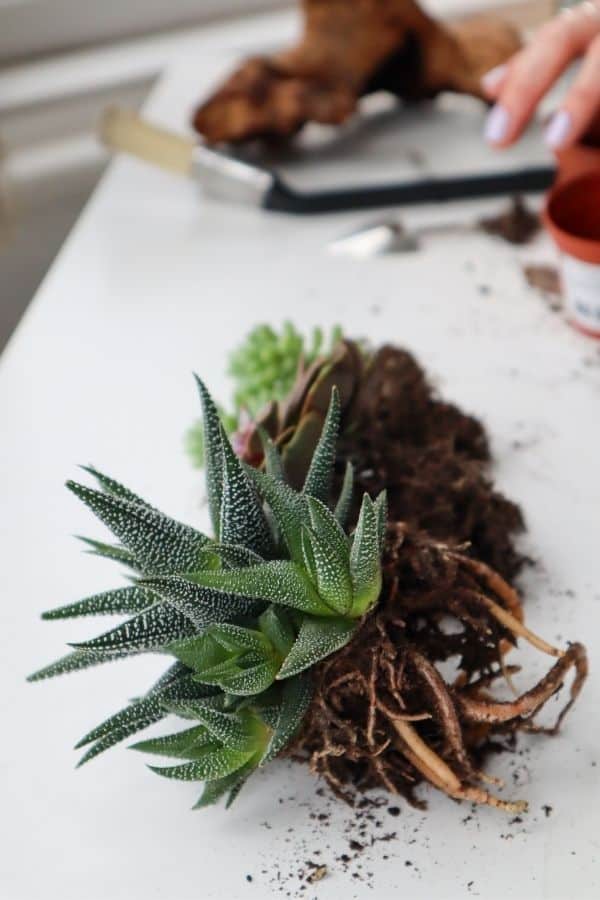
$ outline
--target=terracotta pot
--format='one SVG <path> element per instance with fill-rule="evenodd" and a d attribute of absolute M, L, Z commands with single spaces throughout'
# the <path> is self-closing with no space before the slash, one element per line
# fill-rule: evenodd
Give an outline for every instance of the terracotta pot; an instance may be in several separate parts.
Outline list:
<path fill-rule="evenodd" d="M 600 338 L 600 169 L 596 172 L 581 175 L 557 183 L 548 196 L 544 212 L 545 224 L 561 252 L 561 267 L 566 313 L 571 324 L 586 334 Z"/>
<path fill-rule="evenodd" d="M 557 182 L 561 183 L 583 174 L 594 172 L 600 173 L 600 117 L 591 127 L 587 134 L 575 145 L 564 150 L 556 152 L 556 157 L 558 165 L 557 176 Z"/>

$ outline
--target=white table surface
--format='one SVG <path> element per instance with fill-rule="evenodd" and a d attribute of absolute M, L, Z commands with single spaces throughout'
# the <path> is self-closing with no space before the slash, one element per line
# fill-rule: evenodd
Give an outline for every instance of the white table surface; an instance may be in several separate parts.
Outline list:
<path fill-rule="evenodd" d="M 201 900 L 300 896 L 322 900 L 361 898 L 590 898 L 598 896 L 600 694 L 595 664 L 600 648 L 600 565 L 598 553 L 600 346 L 574 333 L 523 280 L 520 262 L 554 258 L 546 239 L 519 250 L 482 235 L 433 241 L 422 253 L 360 262 L 327 255 L 324 244 L 367 218 L 360 212 L 303 221 L 201 201 L 188 184 L 132 161 L 120 159 L 111 166 L 0 361 L 1 481 L 0 657 L 2 661 L 0 895 L 5 900 Z M 542 562 L 524 576 L 530 625 L 552 640 L 583 639 L 592 658 L 592 675 L 560 738 L 522 740 L 522 755 L 499 757 L 491 766 L 508 780 L 507 794 L 527 797 L 531 810 L 520 823 L 490 809 L 471 810 L 425 789 L 430 811 L 425 814 L 406 807 L 396 819 L 382 809 L 383 824 L 368 823 L 367 837 L 395 831 L 395 840 L 375 843 L 346 869 L 336 860 L 359 831 L 350 809 L 315 794 L 316 782 L 299 766 L 278 762 L 251 782 L 232 811 L 189 812 L 198 790 L 192 785 L 161 781 L 148 771 L 139 757 L 119 747 L 76 772 L 71 746 L 82 734 L 142 689 L 163 666 L 159 659 L 141 658 L 36 685 L 25 685 L 25 674 L 62 654 L 65 642 L 91 633 L 92 623 L 41 623 L 39 611 L 121 583 L 118 568 L 82 554 L 70 534 L 104 534 L 62 484 L 77 474 L 76 463 L 92 461 L 175 516 L 203 525 L 201 480 L 182 452 L 182 434 L 198 412 L 191 370 L 200 371 L 216 395 L 226 401 L 225 354 L 259 321 L 279 322 L 288 316 L 303 325 L 342 323 L 347 334 L 394 341 L 415 351 L 445 395 L 484 419 L 493 440 L 498 485 L 524 506 L 529 528 L 523 547 Z M 163 81 L 147 108 L 157 121 L 180 126 L 198 90 L 194 59 L 187 59 Z M 300 892 L 297 874 L 307 858 L 328 864 L 329 876 Z M 492 201 L 446 208 L 449 218 L 499 206 Z M 435 209 L 403 211 L 406 222 L 431 221 Z M 547 661 L 526 654 L 529 678 L 540 674 Z M 331 813 L 329 825 L 314 818 L 325 809 Z"/>

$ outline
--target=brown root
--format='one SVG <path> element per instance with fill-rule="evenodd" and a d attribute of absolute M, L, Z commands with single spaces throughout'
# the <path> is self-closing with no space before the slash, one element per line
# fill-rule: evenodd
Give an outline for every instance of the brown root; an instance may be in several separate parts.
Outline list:
<path fill-rule="evenodd" d="M 481 771 L 480 764 L 495 737 L 521 731 L 555 734 L 580 691 L 587 674 L 587 658 L 582 644 L 572 644 L 564 651 L 552 646 L 525 627 L 520 599 L 514 589 L 486 565 L 398 523 L 389 528 L 382 597 L 375 611 L 366 618 L 353 642 L 316 667 L 314 699 L 291 753 L 296 757 L 308 760 L 313 771 L 323 776 L 337 794 L 347 800 L 356 792 L 380 787 L 422 806 L 413 790 L 424 780 L 454 799 L 487 805 L 512 813 L 524 811 L 526 802 L 503 800 L 481 785 L 503 786 L 501 781 Z M 504 654 L 513 647 L 518 637 L 557 661 L 538 683 L 512 700 L 496 699 L 491 692 L 498 679 L 509 680 L 519 667 L 504 665 Z M 575 673 L 568 701 L 551 729 L 538 726 L 533 720 L 550 698 L 560 690 L 571 670 Z M 444 678 L 439 664 L 457 661 L 458 673 L 450 683 Z"/>

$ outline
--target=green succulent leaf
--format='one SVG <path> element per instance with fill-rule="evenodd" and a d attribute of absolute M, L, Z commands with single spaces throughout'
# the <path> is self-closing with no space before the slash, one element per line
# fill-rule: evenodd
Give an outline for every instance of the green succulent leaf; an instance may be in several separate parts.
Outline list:
<path fill-rule="evenodd" d="M 194 633 L 194 626 L 189 619 L 167 603 L 157 603 L 113 629 L 89 641 L 72 644 L 76 649 L 91 650 L 95 652 L 115 651 L 137 653 L 163 648 L 170 644 Z"/>
<path fill-rule="evenodd" d="M 247 763 L 229 775 L 222 778 L 212 780 L 207 782 L 201 796 L 193 808 L 198 809 L 213 805 L 226 795 L 228 795 L 225 808 L 229 808 L 236 798 L 250 775 L 256 769 L 256 760 L 253 755 Z"/>
<path fill-rule="evenodd" d="M 305 672 L 295 677 L 291 677 L 282 684 L 278 718 L 268 745 L 261 760 L 262 766 L 274 758 L 287 746 L 298 730 L 307 711 L 313 696 L 313 689 L 312 680 L 309 674 Z"/>
<path fill-rule="evenodd" d="M 351 608 L 353 597 L 353 591 L 347 559 L 341 559 L 333 545 L 321 540 L 317 534 L 306 529 L 303 536 L 306 546 L 305 559 L 311 562 L 311 567 L 319 595 L 328 606 L 337 613 L 346 614 Z"/>
<path fill-rule="evenodd" d="M 187 619 L 200 631 L 215 623 L 226 622 L 244 617 L 257 616 L 264 608 L 264 603 L 239 597 L 203 587 L 179 576 L 165 576 L 145 580 L 141 583 L 158 595 Z"/>
<path fill-rule="evenodd" d="M 305 498 L 286 484 L 277 480 L 269 475 L 248 467 L 247 471 L 252 478 L 260 497 L 268 504 L 278 529 L 282 536 L 292 561 L 302 562 L 302 542 L 301 538 L 302 526 L 310 522 Z"/>
<path fill-rule="evenodd" d="M 256 714 L 247 709 L 241 709 L 235 712 L 225 712 L 206 705 L 197 704 L 197 714 L 198 718 L 212 736 L 226 747 L 242 751 L 263 751 L 268 739 L 268 731 Z"/>
<path fill-rule="evenodd" d="M 243 546 L 263 557 L 272 555 L 274 550 L 267 520 L 258 497 L 240 461 L 233 451 L 228 438 L 222 428 L 221 435 L 223 462 L 223 480 L 219 536 L 222 543 Z"/>
<path fill-rule="evenodd" d="M 28 676 L 27 681 L 36 682 L 71 672 L 82 670 L 102 664 L 124 658 L 130 654 L 120 650 L 109 653 L 100 653 L 82 650 L 75 650 Z"/>
<path fill-rule="evenodd" d="M 121 545 L 102 542 L 82 536 L 77 535 L 76 538 L 86 544 L 89 549 L 86 552 L 99 557 L 113 560 L 122 563 L 138 572 L 140 567 L 134 556 L 131 552 Z"/>
<path fill-rule="evenodd" d="M 350 568 L 354 590 L 354 601 L 352 609 L 352 616 L 360 616 L 377 601 L 381 588 L 381 576 L 379 526 L 378 517 L 373 502 L 365 492 L 350 554 Z"/>
<path fill-rule="evenodd" d="M 223 777 L 241 768 L 253 755 L 252 751 L 241 751 L 228 748 L 215 748 L 208 746 L 205 753 L 199 758 L 192 762 L 170 767 L 148 767 L 154 772 L 166 778 L 184 781 L 204 781 Z"/>
<path fill-rule="evenodd" d="M 126 614 L 131 615 L 142 611 L 156 602 L 157 596 L 150 590 L 141 587 L 133 586 L 118 589 L 97 594 L 77 602 L 42 613 L 42 620 L 54 620 L 86 616 Z"/>
<path fill-rule="evenodd" d="M 193 759 L 195 751 L 200 747 L 204 748 L 208 744 L 215 744 L 214 740 L 204 725 L 198 725 L 176 733 L 155 738 L 145 740 L 132 744 L 129 748 L 142 752 L 174 758 Z"/>
<path fill-rule="evenodd" d="M 380 555 L 383 551 L 385 542 L 385 536 L 388 512 L 387 503 L 387 492 L 384 490 L 379 494 L 374 502 L 374 508 L 377 519 L 377 523 L 379 543 L 379 549 Z"/>
<path fill-rule="evenodd" d="M 221 507 L 223 486 L 223 461 L 221 435 L 221 424 L 218 411 L 202 380 L 196 374 L 195 377 L 201 400 L 204 434 L 204 456 L 206 475 L 206 481 L 209 511 L 215 537 L 220 540 Z"/>
<path fill-rule="evenodd" d="M 340 560 L 348 564 L 350 548 L 350 542 L 335 516 L 322 502 L 309 496 L 307 502 L 312 530 L 321 543 L 329 545 Z"/>
<path fill-rule="evenodd" d="M 78 768 L 106 750 L 164 718 L 166 714 L 158 697 L 151 697 L 131 704 L 90 732 L 76 745 L 77 749 L 89 743 L 95 742 L 86 752 L 79 761 Z"/>
<path fill-rule="evenodd" d="M 146 574 L 178 574 L 193 570 L 205 564 L 211 543 L 208 538 L 190 527 L 167 517 L 155 510 L 69 481 L 66 486 L 94 512 L 134 556 Z"/>
<path fill-rule="evenodd" d="M 352 505 L 354 481 L 354 469 L 351 462 L 347 461 L 342 486 L 335 509 L 335 517 L 343 529 L 346 526 L 350 513 Z"/>
<path fill-rule="evenodd" d="M 327 619 L 312 617 L 305 617 L 296 640 L 279 671 L 277 678 L 281 680 L 302 672 L 346 645 L 357 630 L 357 622 L 346 618 Z"/>
<path fill-rule="evenodd" d="M 303 488 L 303 493 L 319 499 L 324 503 L 328 502 L 331 490 L 336 447 L 341 417 L 341 409 L 339 393 L 335 385 L 332 390 L 330 404 L 320 438 L 311 461 Z"/>
<path fill-rule="evenodd" d="M 267 638 L 278 654 L 283 658 L 287 655 L 296 638 L 296 634 L 292 618 L 288 610 L 282 607 L 272 605 L 259 616 L 259 627 L 261 631 Z"/>
<path fill-rule="evenodd" d="M 285 475 L 282 458 L 277 448 L 262 426 L 259 430 L 259 434 L 263 450 L 265 465 L 265 469 L 268 476 L 281 483 L 285 483 Z"/>
<path fill-rule="evenodd" d="M 298 609 L 304 612 L 320 615 L 334 615 L 333 610 L 328 607 L 318 595 L 302 567 L 291 561 L 276 560 L 259 565 L 237 570 L 195 572 L 190 577 L 198 584 L 231 594 L 257 600 L 263 600 Z"/>
<path fill-rule="evenodd" d="M 81 466 L 81 469 L 85 471 L 97 480 L 102 490 L 116 497 L 119 497 L 145 507 L 152 508 L 150 504 L 120 483 L 91 466 Z"/>
<path fill-rule="evenodd" d="M 260 555 L 249 549 L 241 545 L 237 545 L 218 543 L 214 543 L 212 548 L 215 554 L 220 560 L 222 565 L 227 568 L 241 568 L 247 566 L 256 565 L 264 561 Z"/>

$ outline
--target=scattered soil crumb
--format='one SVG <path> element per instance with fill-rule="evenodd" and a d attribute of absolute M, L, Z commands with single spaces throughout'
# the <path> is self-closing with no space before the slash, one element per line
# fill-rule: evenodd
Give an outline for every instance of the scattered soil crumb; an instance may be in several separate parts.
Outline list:
<path fill-rule="evenodd" d="M 551 815 L 553 811 L 553 807 L 550 805 L 546 804 L 542 806 L 542 810 L 543 810 L 545 815 L 547 818 Z"/>
<path fill-rule="evenodd" d="M 540 229 L 540 221 L 539 216 L 531 211 L 520 196 L 514 196 L 508 206 L 497 216 L 481 219 L 478 224 L 483 231 L 501 238 L 510 243 L 519 245 L 528 243 Z"/>
<path fill-rule="evenodd" d="M 537 290 L 546 298 L 549 308 L 553 311 L 560 311 L 562 307 L 562 290 L 559 272 L 555 266 L 547 265 L 528 264 L 523 266 L 523 273 L 529 286 Z"/>

